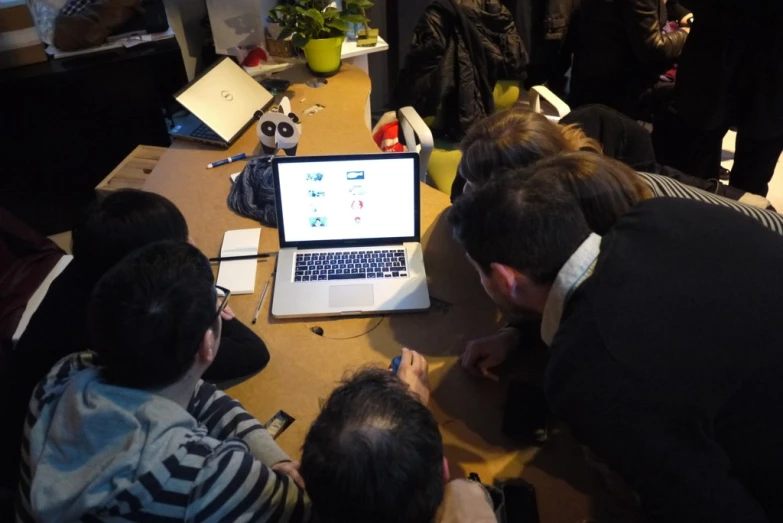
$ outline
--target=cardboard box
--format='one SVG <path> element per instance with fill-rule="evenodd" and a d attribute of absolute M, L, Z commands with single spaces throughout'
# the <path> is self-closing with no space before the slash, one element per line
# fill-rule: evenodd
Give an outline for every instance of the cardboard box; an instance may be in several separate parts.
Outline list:
<path fill-rule="evenodd" d="M 163 154 L 168 150 L 168 148 L 143 145 L 139 145 L 105 178 L 95 187 L 97 199 L 101 200 L 116 190 L 127 188 L 141 189 Z"/>
<path fill-rule="evenodd" d="M 37 31 L 33 17 L 24 1 L 0 2 L 0 69 L 4 69 L 43 62 L 48 59 Z"/>

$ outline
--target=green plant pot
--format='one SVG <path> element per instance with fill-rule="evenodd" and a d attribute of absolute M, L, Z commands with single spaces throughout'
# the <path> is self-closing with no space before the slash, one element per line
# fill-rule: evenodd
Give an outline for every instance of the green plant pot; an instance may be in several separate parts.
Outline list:
<path fill-rule="evenodd" d="M 307 60 L 308 66 L 313 73 L 323 75 L 331 75 L 335 73 L 339 70 L 341 62 L 341 52 L 342 44 L 346 37 L 343 36 L 320 39 L 312 39 L 303 48 Z"/>

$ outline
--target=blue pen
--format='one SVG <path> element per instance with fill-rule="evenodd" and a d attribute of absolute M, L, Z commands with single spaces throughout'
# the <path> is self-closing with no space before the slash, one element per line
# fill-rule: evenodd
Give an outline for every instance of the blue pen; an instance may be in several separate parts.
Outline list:
<path fill-rule="evenodd" d="M 392 361 L 389 368 L 394 374 L 397 374 L 399 367 L 401 363 L 401 356 L 396 356 Z"/>
<path fill-rule="evenodd" d="M 207 170 L 215 167 L 220 166 L 240 160 L 244 159 L 247 157 L 246 153 L 241 153 L 241 154 L 225 159 L 217 161 L 207 165 Z"/>

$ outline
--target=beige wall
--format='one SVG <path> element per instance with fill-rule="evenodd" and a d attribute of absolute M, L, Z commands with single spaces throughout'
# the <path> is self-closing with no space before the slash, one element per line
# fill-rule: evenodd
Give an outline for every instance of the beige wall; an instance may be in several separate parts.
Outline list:
<path fill-rule="evenodd" d="M 263 43 L 263 27 L 268 11 L 277 4 L 277 0 L 207 0 L 206 3 L 210 18 L 210 23 L 215 43 L 215 49 L 218 54 L 235 54 L 231 51 L 238 46 L 244 47 Z"/>
<path fill-rule="evenodd" d="M 202 19 L 206 13 L 205 0 L 164 0 L 169 23 L 175 34 L 183 56 L 184 65 L 189 80 L 192 80 L 200 65 L 199 63 L 204 32 L 201 26 Z"/>

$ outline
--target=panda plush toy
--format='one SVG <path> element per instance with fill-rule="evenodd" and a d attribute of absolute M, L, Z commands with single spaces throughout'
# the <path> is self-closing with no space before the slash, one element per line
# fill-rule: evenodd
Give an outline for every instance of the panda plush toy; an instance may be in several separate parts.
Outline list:
<path fill-rule="evenodd" d="M 301 126 L 299 118 L 291 110 L 290 100 L 284 96 L 278 106 L 271 111 L 265 113 L 261 111 L 256 113 L 259 118 L 257 125 L 257 134 L 263 150 L 265 154 L 275 154 L 280 148 L 289 156 L 295 156 L 301 132 Z"/>

